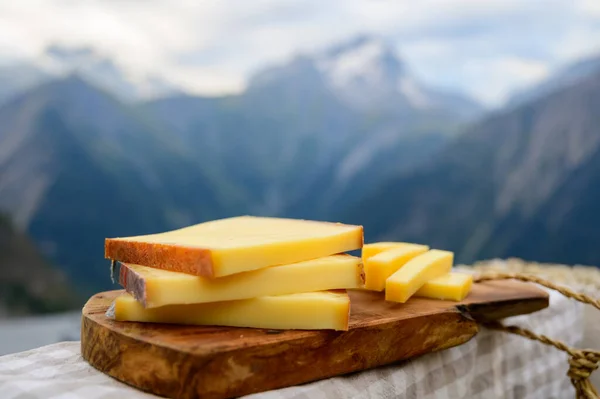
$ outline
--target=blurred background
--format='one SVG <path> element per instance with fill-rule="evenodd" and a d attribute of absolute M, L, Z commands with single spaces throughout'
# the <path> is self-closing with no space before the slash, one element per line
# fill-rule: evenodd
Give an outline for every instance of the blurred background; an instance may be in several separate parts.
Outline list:
<path fill-rule="evenodd" d="M 0 355 L 60 340 L 79 339 L 79 309 L 91 293 L 111 288 L 108 261 L 103 258 L 104 238 L 159 232 L 212 219 L 244 214 L 282 216 L 364 224 L 367 240 L 397 240 L 417 242 L 455 251 L 458 263 L 493 258 L 520 257 L 528 260 L 600 266 L 600 0 L 533 0 L 313 1 L 150 1 L 0 0 Z"/>

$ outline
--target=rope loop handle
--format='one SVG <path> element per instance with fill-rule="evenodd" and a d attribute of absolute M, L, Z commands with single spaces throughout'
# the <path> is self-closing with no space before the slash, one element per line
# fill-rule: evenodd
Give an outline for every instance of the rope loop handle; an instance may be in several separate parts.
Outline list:
<path fill-rule="evenodd" d="M 568 354 L 569 356 L 569 369 L 567 374 L 576 390 L 576 399 L 596 399 L 600 398 L 597 391 L 589 379 L 591 373 L 599 367 L 600 361 L 600 351 L 587 349 L 583 350 L 570 347 L 562 342 L 517 326 L 507 326 L 498 321 L 480 323 L 485 327 L 518 335 L 551 346 Z M 475 277 L 475 282 L 512 279 L 535 283 L 558 292 L 565 296 L 576 300 L 583 303 L 591 305 L 600 310 L 600 300 L 581 293 L 575 292 L 565 287 L 557 285 L 552 282 L 533 275 L 522 274 L 518 273 L 487 273 Z"/>

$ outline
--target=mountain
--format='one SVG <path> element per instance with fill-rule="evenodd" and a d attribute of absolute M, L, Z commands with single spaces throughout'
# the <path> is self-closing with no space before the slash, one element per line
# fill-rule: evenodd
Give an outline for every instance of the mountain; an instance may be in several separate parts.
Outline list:
<path fill-rule="evenodd" d="M 509 99 L 508 106 L 517 106 L 546 96 L 557 90 L 567 87 L 583 80 L 597 73 L 600 73 L 600 55 L 595 55 L 583 59 L 571 64 L 562 67 L 546 79 L 532 87 L 526 89 L 516 93 Z"/>
<path fill-rule="evenodd" d="M 380 181 L 402 169 L 412 166 L 436 151 L 446 139 L 480 112 L 481 108 L 471 100 L 458 94 L 441 93 L 418 82 L 388 44 L 379 38 L 361 37 L 315 54 L 297 56 L 286 64 L 265 68 L 250 79 L 247 90 L 240 95 L 217 98 L 178 96 L 156 100 L 143 105 L 142 112 L 178 135 L 189 147 L 202 149 L 202 159 L 216 169 L 223 170 L 236 187 L 241 187 L 245 197 L 251 199 L 251 213 L 320 218 L 330 217 L 332 209 L 357 201 Z"/>
<path fill-rule="evenodd" d="M 413 128 L 423 125 L 450 123 L 454 125 L 459 121 L 469 121 L 482 113 L 482 107 L 473 100 L 459 93 L 450 93 L 425 85 L 416 78 L 405 63 L 398 56 L 392 45 L 383 39 L 376 37 L 362 35 L 314 54 L 298 56 L 287 64 L 266 68 L 252 77 L 249 84 L 251 88 L 278 83 L 291 86 L 291 82 L 285 76 L 302 68 L 306 69 L 303 77 L 308 78 L 311 69 L 321 85 L 331 94 L 354 111 L 363 113 L 373 118 L 390 119 L 390 123 L 398 121 Z M 302 80 L 293 84 L 304 87 L 315 82 Z"/>
<path fill-rule="evenodd" d="M 399 175 L 387 182 L 358 205 L 345 212 L 343 220 L 364 222 L 366 231 L 372 233 L 367 239 L 395 239 L 429 243 L 433 247 L 455 250 L 459 261 L 466 262 L 484 258 L 514 256 L 540 261 L 571 264 L 600 264 L 597 244 L 600 237 L 597 227 L 600 217 L 597 208 L 600 198 L 600 135 L 597 128 L 600 123 L 600 74 L 596 74 L 574 85 L 555 92 L 539 100 L 494 114 L 477 123 L 438 153 L 435 160 L 409 174 Z"/>
<path fill-rule="evenodd" d="M 151 233 L 228 215 L 235 208 L 236 194 L 220 183 L 222 179 L 210 170 L 202 170 L 186 147 L 174 137 L 157 129 L 134 111 L 103 92 L 99 91 L 77 76 L 70 77 L 41 86 L 13 100 L 0 109 L 0 209 L 9 213 L 18 229 L 29 233 L 43 253 L 64 270 L 72 281 L 87 283 L 74 287 L 85 293 L 108 286 L 107 263 L 103 258 L 103 242 L 106 237 Z"/>
<path fill-rule="evenodd" d="M 449 118 L 451 122 L 455 122 L 457 117 L 467 119 L 477 116 L 482 110 L 481 106 L 467 97 L 456 93 L 448 93 L 428 87 L 415 78 L 405 63 L 398 57 L 391 44 L 382 39 L 365 35 L 361 35 L 351 40 L 332 47 L 314 56 L 314 61 L 330 89 L 342 100 L 353 107 L 371 113 L 390 113 L 406 120 L 416 119 L 420 117 L 437 118 Z"/>
<path fill-rule="evenodd" d="M 0 317 L 21 315 L 35 313 L 42 313 L 72 309 L 81 304 L 80 299 L 71 293 L 65 275 L 51 266 L 47 262 L 38 252 L 29 238 L 15 230 L 6 216 L 0 214 Z"/>

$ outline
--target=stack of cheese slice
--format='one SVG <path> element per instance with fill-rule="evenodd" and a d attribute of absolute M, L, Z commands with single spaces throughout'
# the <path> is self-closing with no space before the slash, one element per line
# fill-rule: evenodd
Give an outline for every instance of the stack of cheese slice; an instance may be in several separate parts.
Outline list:
<path fill-rule="evenodd" d="M 363 242 L 363 228 L 358 226 L 312 221 L 244 216 L 213 221 L 165 233 L 132 237 L 107 239 L 105 243 L 105 257 L 121 263 L 119 282 L 127 291 L 116 299 L 109 312 L 116 320 L 127 321 L 250 327 L 277 329 L 325 329 L 348 330 L 350 301 L 345 289 L 362 288 L 364 280 L 362 260 L 342 253 L 362 248 Z"/>
<path fill-rule="evenodd" d="M 366 275 L 365 288 L 370 290 L 381 291 L 385 290 L 385 300 L 404 303 L 412 296 L 461 301 L 469 294 L 473 281 L 471 275 L 451 272 L 454 256 L 453 252 L 431 249 L 426 245 L 392 242 L 382 242 L 371 244 L 367 244 L 363 247 L 362 256 Z"/>

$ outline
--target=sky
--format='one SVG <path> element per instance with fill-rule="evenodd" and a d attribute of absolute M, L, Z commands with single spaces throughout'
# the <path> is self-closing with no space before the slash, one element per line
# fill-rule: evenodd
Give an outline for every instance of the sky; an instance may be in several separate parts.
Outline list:
<path fill-rule="evenodd" d="M 540 81 L 562 65 L 600 51 L 600 0 L 373 0 L 220 0 L 18 0 L 0 0 L 0 62 L 24 58 L 43 63 L 45 48 L 56 44 L 69 47 L 87 46 L 112 59 L 133 79 L 142 80 L 150 76 L 161 76 L 195 93 L 212 95 L 243 91 L 249 76 L 267 65 L 282 63 L 299 53 L 311 53 L 359 34 L 374 34 L 390 41 L 415 75 L 425 83 L 443 88 L 462 91 L 491 106 L 498 106 L 514 91 Z"/>

